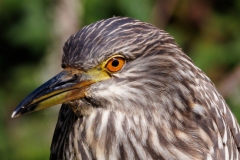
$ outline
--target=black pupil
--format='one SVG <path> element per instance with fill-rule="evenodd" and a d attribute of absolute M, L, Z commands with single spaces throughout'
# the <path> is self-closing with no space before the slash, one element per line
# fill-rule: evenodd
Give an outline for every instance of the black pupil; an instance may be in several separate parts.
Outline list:
<path fill-rule="evenodd" d="M 119 65 L 119 61 L 115 59 L 112 61 L 112 66 L 115 67 L 117 67 Z"/>

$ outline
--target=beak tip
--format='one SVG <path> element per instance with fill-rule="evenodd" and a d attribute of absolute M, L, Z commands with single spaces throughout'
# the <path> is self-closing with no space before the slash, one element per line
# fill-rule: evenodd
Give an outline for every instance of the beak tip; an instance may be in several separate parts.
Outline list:
<path fill-rule="evenodd" d="M 22 115 L 21 109 L 20 111 L 19 108 L 16 108 L 13 113 L 12 112 L 11 118 L 15 118 L 20 116 L 21 115 Z"/>
<path fill-rule="evenodd" d="M 14 111 L 11 116 L 11 118 L 13 118 L 17 117 L 16 112 L 17 111 Z"/>

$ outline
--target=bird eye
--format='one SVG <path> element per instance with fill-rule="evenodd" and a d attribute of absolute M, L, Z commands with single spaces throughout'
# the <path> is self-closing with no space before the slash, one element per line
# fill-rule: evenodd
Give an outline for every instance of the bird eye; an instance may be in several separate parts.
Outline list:
<path fill-rule="evenodd" d="M 106 65 L 107 66 L 105 66 L 108 71 L 112 72 L 116 72 L 120 70 L 121 70 L 121 69 L 125 63 L 125 59 L 122 57 L 114 57 L 110 59 L 109 60 Z"/>

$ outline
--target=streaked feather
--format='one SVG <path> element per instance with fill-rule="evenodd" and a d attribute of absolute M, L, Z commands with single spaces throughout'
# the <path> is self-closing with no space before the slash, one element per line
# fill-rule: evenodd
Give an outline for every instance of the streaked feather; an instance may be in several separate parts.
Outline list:
<path fill-rule="evenodd" d="M 239 159 L 240 136 L 239 124 L 222 97 L 217 91 L 210 79 L 198 68 L 194 65 L 190 58 L 185 55 L 169 34 L 149 24 L 128 18 L 113 17 L 109 19 L 100 21 L 85 27 L 69 39 L 64 46 L 64 53 L 62 62 L 64 66 L 85 70 L 92 68 L 114 54 L 120 54 L 127 58 L 127 62 L 121 72 L 115 73 L 111 79 L 93 84 L 87 92 L 85 99 L 77 100 L 62 106 L 51 147 L 51 159 L 157 159 L 182 159 L 186 160 L 199 159 L 218 160 Z"/>

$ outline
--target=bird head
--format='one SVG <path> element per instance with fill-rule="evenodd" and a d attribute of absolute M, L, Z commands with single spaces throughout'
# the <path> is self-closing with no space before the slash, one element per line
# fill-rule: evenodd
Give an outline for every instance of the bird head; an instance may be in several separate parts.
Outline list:
<path fill-rule="evenodd" d="M 156 109 L 163 114 L 168 110 L 170 112 L 175 105 L 182 110 L 186 109 L 192 92 L 188 88 L 191 83 L 191 76 L 194 77 L 193 72 L 195 68 L 190 59 L 185 55 L 174 41 L 174 39 L 165 32 L 150 24 L 129 18 L 114 17 L 106 20 L 99 21 L 83 28 L 77 33 L 68 39 L 63 48 L 64 52 L 62 60 L 62 65 L 63 71 L 58 74 L 35 90 L 20 103 L 11 116 L 15 117 L 63 103 L 68 104 L 75 114 L 79 116 L 91 114 L 94 110 L 103 109 L 117 110 L 129 113 L 147 113 L 151 114 L 151 111 Z M 158 107 L 160 103 L 163 107 Z"/>

